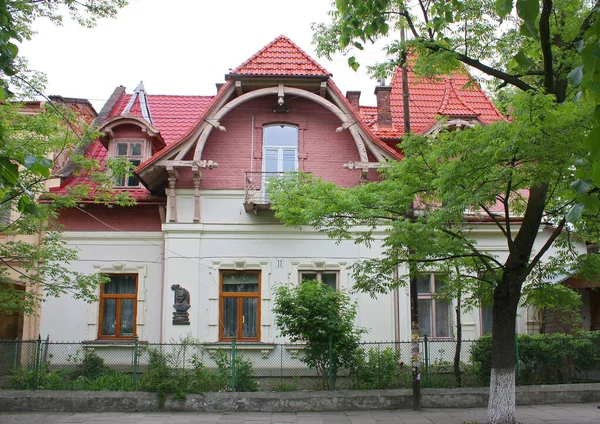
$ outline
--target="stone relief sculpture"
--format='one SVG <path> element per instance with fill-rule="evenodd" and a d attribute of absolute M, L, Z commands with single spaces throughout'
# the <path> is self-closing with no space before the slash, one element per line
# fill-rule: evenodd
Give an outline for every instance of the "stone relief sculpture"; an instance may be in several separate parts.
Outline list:
<path fill-rule="evenodd" d="M 173 312 L 173 325 L 190 325 L 188 310 L 190 307 L 190 296 L 189 291 L 184 288 L 179 284 L 175 284 L 170 287 L 174 292 L 174 306 L 175 312 Z"/>

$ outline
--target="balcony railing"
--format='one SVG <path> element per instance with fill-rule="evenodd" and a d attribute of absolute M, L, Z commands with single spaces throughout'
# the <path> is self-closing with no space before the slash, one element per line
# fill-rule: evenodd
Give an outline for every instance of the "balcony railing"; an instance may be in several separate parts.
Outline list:
<path fill-rule="evenodd" d="M 268 179 L 274 177 L 279 178 L 284 177 L 287 173 L 277 172 L 245 171 L 245 192 L 244 205 L 247 212 L 252 211 L 256 213 L 259 210 L 265 210 L 269 208 L 270 203 L 266 191 L 266 187 L 268 183 Z"/>

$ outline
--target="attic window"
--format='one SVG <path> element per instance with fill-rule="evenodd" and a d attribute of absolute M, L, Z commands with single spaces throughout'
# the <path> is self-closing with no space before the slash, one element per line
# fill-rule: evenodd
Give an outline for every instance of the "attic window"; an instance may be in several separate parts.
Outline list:
<path fill-rule="evenodd" d="M 115 142 L 114 151 L 114 157 L 124 157 L 128 162 L 132 164 L 134 168 L 140 165 L 143 159 L 143 142 L 139 141 L 119 141 Z M 139 187 L 139 180 L 133 175 L 122 175 L 116 179 L 116 186 L 125 187 Z"/>

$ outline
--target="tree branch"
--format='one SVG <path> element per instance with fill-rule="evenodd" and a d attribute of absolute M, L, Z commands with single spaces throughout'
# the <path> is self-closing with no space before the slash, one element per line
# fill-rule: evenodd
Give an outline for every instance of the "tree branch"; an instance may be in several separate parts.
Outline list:
<path fill-rule="evenodd" d="M 539 25 L 540 42 L 543 59 L 544 75 L 544 86 L 547 94 L 554 94 L 554 83 L 552 46 L 551 42 L 550 27 L 550 18 L 553 5 L 552 0 L 542 0 L 542 11 L 540 16 Z"/>
<path fill-rule="evenodd" d="M 529 275 L 537 264 L 553 243 L 560 234 L 566 223 L 566 219 L 564 216 L 551 235 L 533 259 L 529 265 L 526 270 L 526 275 Z"/>

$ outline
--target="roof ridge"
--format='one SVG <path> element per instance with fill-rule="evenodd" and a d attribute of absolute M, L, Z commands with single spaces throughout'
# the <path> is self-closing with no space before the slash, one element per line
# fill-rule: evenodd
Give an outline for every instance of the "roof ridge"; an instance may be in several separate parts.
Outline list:
<path fill-rule="evenodd" d="M 443 99 L 439 108 L 437 114 L 442 115 L 456 115 L 442 112 L 448 107 L 448 105 L 451 99 L 456 99 L 460 104 L 463 107 L 467 110 L 474 116 L 480 115 L 472 109 L 469 105 L 464 102 L 456 90 L 454 86 L 453 77 L 451 76 L 446 78 L 446 85 Z"/>
<path fill-rule="evenodd" d="M 273 40 L 233 70 L 229 72 L 229 75 L 237 74 L 239 75 L 243 74 L 242 70 L 247 67 L 267 51 L 275 46 L 279 42 L 283 41 L 289 44 L 312 65 L 316 68 L 325 76 L 331 77 L 333 75 L 329 72 L 313 58 L 285 35 L 279 35 Z"/>

